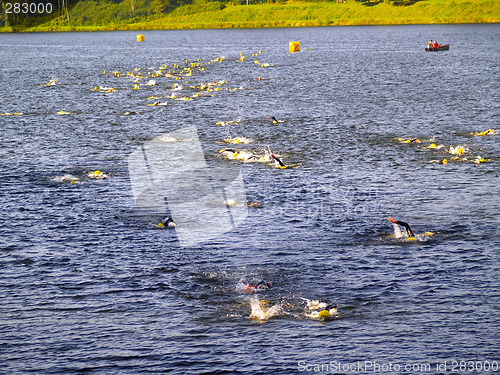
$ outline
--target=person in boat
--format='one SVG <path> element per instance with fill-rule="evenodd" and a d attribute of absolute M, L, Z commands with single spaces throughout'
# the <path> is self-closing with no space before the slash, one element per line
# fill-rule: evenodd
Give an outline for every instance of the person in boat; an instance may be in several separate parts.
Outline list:
<path fill-rule="evenodd" d="M 427 47 L 429 50 L 432 49 L 433 44 L 432 40 L 430 40 L 427 46 Z"/>
<path fill-rule="evenodd" d="M 413 237 L 415 236 L 413 232 L 408 224 L 404 222 L 393 219 L 395 218 L 390 217 L 388 218 L 390 222 L 404 228 L 406 232 L 407 236 L 405 237 Z"/>
<path fill-rule="evenodd" d="M 433 46 L 434 49 L 437 49 L 439 46 L 440 45 L 436 42 L 438 41 L 434 41 Z"/>

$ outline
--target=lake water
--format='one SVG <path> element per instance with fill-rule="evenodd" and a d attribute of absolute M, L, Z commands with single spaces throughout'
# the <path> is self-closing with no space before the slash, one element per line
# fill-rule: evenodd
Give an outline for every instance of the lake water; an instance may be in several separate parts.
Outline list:
<path fill-rule="evenodd" d="M 136 32 L 61 33 L 0 35 L 0 112 L 22 114 L 0 117 L 0 365 L 2 373 L 99 374 L 170 373 L 183 374 L 400 373 L 494 373 L 500 362 L 499 192 L 500 133 L 499 112 L 500 25 L 432 25 L 422 26 L 303 28 L 251 30 L 147 31 L 143 43 L 136 42 Z M 190 246 L 181 246 L 175 229 L 156 226 L 166 213 L 143 211 L 134 204 L 128 160 L 133 151 L 165 134 L 194 125 L 209 168 L 240 168 L 248 201 L 259 204 L 248 208 L 248 217 L 234 229 Z M 269 149 L 290 167 L 282 170 L 265 162 L 248 163 L 227 159 L 218 151 L 229 146 L 263 156 Z M 434 232 L 413 242 L 389 237 L 394 231 L 388 216 L 408 222 L 416 233 Z M 338 313 L 325 322 L 310 317 L 305 299 L 338 304 Z M 450 51 L 429 54 L 423 49 L 431 38 L 450 45 Z M 271 288 L 249 294 L 238 288 L 242 279 L 249 284 L 271 282 Z M 226 138 L 250 137 L 251 143 L 230 145 L 222 141 Z M 288 54 L 288 41 L 301 41 L 301 53 Z M 87 173 L 98 169 L 109 177 L 93 180 Z M 200 84 L 223 82 L 200 94 Z M 191 75 L 179 71 L 197 61 Z M 146 77 L 165 64 L 160 77 Z M 147 76 L 135 82 L 127 72 Z M 495 134 L 472 135 L 492 128 Z M 252 305 L 262 317 L 252 318 Z M 268 115 L 283 121 L 273 124 Z M 57 77 L 56 86 L 45 85 Z"/>

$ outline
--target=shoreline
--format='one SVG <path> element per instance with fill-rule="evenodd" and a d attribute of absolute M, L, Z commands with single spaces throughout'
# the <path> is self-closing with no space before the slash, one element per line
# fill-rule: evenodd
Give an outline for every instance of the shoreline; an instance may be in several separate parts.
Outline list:
<path fill-rule="evenodd" d="M 0 28 L 0 32 L 6 33 L 21 32 L 57 32 L 114 31 L 214 29 L 230 29 L 292 27 L 353 26 L 362 26 L 466 24 L 497 24 L 500 20 L 500 3 L 493 0 L 479 0 L 475 3 L 465 0 L 456 0 L 453 4 L 440 0 L 425 0 L 406 6 L 397 6 L 385 3 L 368 6 L 355 2 L 339 4 L 332 2 L 311 3 L 290 1 L 282 4 L 227 5 L 220 9 L 205 11 L 195 5 L 184 5 L 165 15 L 157 16 L 140 22 L 93 25 L 58 25 L 56 21 L 26 29 L 14 30 L 10 27 Z"/>

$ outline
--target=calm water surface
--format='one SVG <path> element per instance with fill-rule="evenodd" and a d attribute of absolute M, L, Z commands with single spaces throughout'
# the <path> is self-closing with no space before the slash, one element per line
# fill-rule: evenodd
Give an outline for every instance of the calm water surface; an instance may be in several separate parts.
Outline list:
<path fill-rule="evenodd" d="M 280 374 L 324 372 L 337 373 L 370 373 L 369 368 L 334 369 L 335 361 L 348 365 L 374 360 L 381 365 L 431 365 L 431 371 L 415 369 L 405 373 L 452 373 L 452 361 L 500 362 L 499 309 L 499 169 L 500 156 L 499 89 L 499 25 L 360 27 L 146 32 L 146 42 L 136 43 L 135 32 L 27 34 L 0 35 L 0 113 L 23 113 L 0 118 L 0 364 L 3 373 L 106 374 L 163 373 L 189 374 L 218 373 Z M 180 247 L 175 230 L 159 230 L 154 226 L 163 216 L 142 212 L 134 205 L 126 159 L 135 148 L 159 135 L 191 125 L 196 126 L 208 164 L 241 166 L 248 200 L 258 203 L 241 226 L 213 240 L 193 247 Z M 252 144 L 235 146 L 258 153 L 268 147 L 293 168 L 277 169 L 263 163 L 241 163 L 223 158 L 217 151 L 227 146 L 222 140 L 227 136 L 252 138 Z M 183 67 L 199 60 L 203 69 L 181 79 L 155 77 L 155 86 L 144 86 L 150 78 L 140 80 L 136 91 L 131 78 L 106 72 L 151 72 L 163 65 Z M 305 316 L 305 299 L 337 303 L 339 316 L 323 323 Z M 392 231 L 388 215 L 410 223 L 416 233 L 435 232 L 424 241 L 409 242 L 387 237 Z M 279 304 L 281 311 L 270 319 L 251 319 L 251 299 L 267 300 L 262 309 Z M 221 80 L 220 90 L 188 101 L 174 101 L 166 96 L 188 97 L 199 91 L 190 86 Z M 273 287 L 251 296 L 236 289 L 240 278 L 248 282 L 269 281 Z M 449 52 L 424 53 L 424 47 L 430 38 L 451 45 Z M 286 48 L 291 40 L 301 41 L 302 53 L 289 54 Z M 98 169 L 110 177 L 96 181 L 85 176 Z M 495 135 L 473 136 L 471 132 L 495 129 Z M 67 174 L 81 179 L 74 184 L 60 181 Z M 463 154 L 451 155 L 450 147 L 463 146 Z M 99 86 L 115 88 L 115 92 L 93 92 Z M 285 122 L 271 124 L 266 116 L 273 116 Z M 166 106 L 147 106 L 155 101 L 157 96 Z M 175 83 L 181 83 L 184 89 L 172 92 Z M 207 62 L 224 55 L 225 62 Z M 226 126 L 215 125 L 220 121 L 234 121 Z M 55 77 L 58 85 L 44 86 Z M 484 369 L 467 373 L 493 373 Z M 404 142 L 417 137 L 422 143 Z"/>

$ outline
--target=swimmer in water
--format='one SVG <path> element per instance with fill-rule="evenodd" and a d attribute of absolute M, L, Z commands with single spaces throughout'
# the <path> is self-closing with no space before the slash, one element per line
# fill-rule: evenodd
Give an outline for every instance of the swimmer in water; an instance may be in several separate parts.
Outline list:
<path fill-rule="evenodd" d="M 219 152 L 224 154 L 225 153 L 233 153 L 237 152 L 236 149 L 232 148 L 228 148 L 226 149 L 220 150 Z"/>
<path fill-rule="evenodd" d="M 271 287 L 271 283 L 269 282 L 261 281 L 255 285 L 249 285 L 249 287 L 261 290 L 262 289 L 267 289 Z"/>
<path fill-rule="evenodd" d="M 414 139 L 410 139 L 406 140 L 406 143 L 421 143 L 421 140 L 417 138 L 412 138 Z"/>
<path fill-rule="evenodd" d="M 270 155 L 270 156 L 280 168 L 286 168 L 286 165 L 277 157 L 273 154 Z"/>
<path fill-rule="evenodd" d="M 252 161 L 257 161 L 261 159 L 261 157 L 257 155 L 253 155 L 249 156 L 246 160 L 247 162 Z"/>
<path fill-rule="evenodd" d="M 331 316 L 337 314 L 337 304 L 331 304 L 333 305 L 328 305 L 325 309 L 318 312 L 318 318 L 323 319 L 331 319 Z"/>
<path fill-rule="evenodd" d="M 177 225 L 173 220 L 171 217 L 168 217 L 164 219 L 157 225 L 160 227 L 176 227 Z"/>
<path fill-rule="evenodd" d="M 391 217 L 388 218 L 390 222 L 404 228 L 406 232 L 406 236 L 404 236 L 408 238 L 412 237 L 416 237 L 415 236 L 410 227 L 407 223 L 400 221 L 398 221 Z"/>
<path fill-rule="evenodd" d="M 310 300 L 303 298 L 307 302 L 306 310 L 312 311 L 309 313 L 305 313 L 306 316 L 313 319 L 325 320 L 329 320 L 337 316 L 338 317 L 337 304 L 328 304 L 324 302 L 321 302 L 317 300 Z"/>
<path fill-rule="evenodd" d="M 274 124 L 278 123 L 278 121 L 275 117 L 271 116 L 266 117 L 270 119 L 271 119 Z"/>
<path fill-rule="evenodd" d="M 268 289 L 272 286 L 270 282 L 261 281 L 255 285 L 247 284 L 245 280 L 240 280 L 237 286 L 237 290 L 242 291 L 246 293 L 254 293 L 258 291 Z"/>

